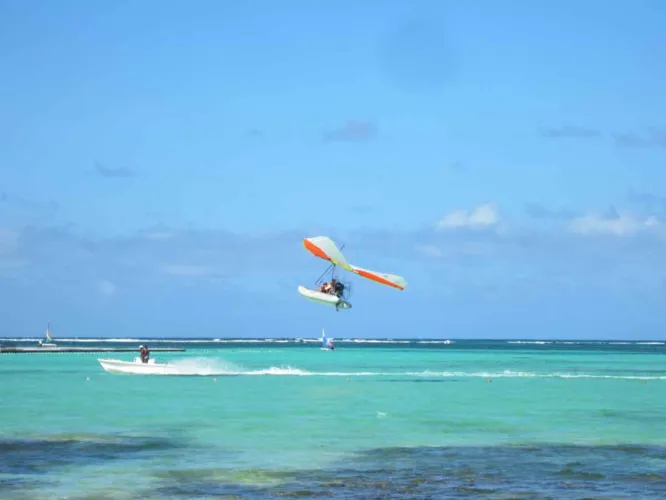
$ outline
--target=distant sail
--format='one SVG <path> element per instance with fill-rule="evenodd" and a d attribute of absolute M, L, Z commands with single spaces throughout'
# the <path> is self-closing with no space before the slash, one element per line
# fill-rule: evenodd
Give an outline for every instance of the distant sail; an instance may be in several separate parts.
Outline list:
<path fill-rule="evenodd" d="M 46 334 L 46 338 L 48 341 L 52 341 L 53 340 L 50 334 L 50 321 L 47 325 Z"/>
<path fill-rule="evenodd" d="M 322 348 L 328 348 L 332 346 L 333 344 L 333 339 L 327 337 L 323 328 L 322 329 Z"/>

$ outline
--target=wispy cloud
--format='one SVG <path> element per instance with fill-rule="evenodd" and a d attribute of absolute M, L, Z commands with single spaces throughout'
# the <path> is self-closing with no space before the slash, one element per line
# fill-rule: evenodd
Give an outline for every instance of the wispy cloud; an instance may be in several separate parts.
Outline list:
<path fill-rule="evenodd" d="M 525 203 L 524 211 L 529 216 L 536 219 L 544 219 L 567 220 L 574 218 L 576 216 L 576 212 L 572 210 L 564 208 L 554 209 L 550 209 L 539 203 L 531 202 L 526 204 Z"/>
<path fill-rule="evenodd" d="M 12 271 L 24 267 L 28 264 L 28 260 L 24 257 L 20 255 L 19 248 L 19 241 L 20 233 L 14 229 L 0 227 L 0 272 L 7 271 Z"/>
<path fill-rule="evenodd" d="M 402 18 L 395 24 L 387 26 L 386 37 L 379 40 L 378 64 L 379 69 L 390 83 L 410 92 L 423 93 L 441 88 L 456 74 L 455 49 L 449 38 L 449 28 L 440 21 L 421 14 L 416 17 Z"/>
<path fill-rule="evenodd" d="M 612 136 L 614 143 L 618 148 L 633 149 L 658 148 L 666 148 L 666 129 L 659 129 L 651 128 L 646 134 L 642 135 L 632 131 L 617 133 L 613 133 Z"/>
<path fill-rule="evenodd" d="M 591 213 L 575 218 L 571 221 L 570 230 L 581 235 L 595 235 L 602 234 L 618 236 L 627 236 L 645 230 L 659 226 L 660 222 L 656 217 L 652 216 L 642 219 L 627 213 L 618 213 L 614 215 L 606 215 L 595 213 Z"/>
<path fill-rule="evenodd" d="M 652 214 L 660 215 L 662 217 L 666 218 L 666 197 L 658 194 L 645 192 L 636 191 L 632 189 L 629 192 L 627 198 L 629 202 L 637 206 L 642 210 Z"/>
<path fill-rule="evenodd" d="M 461 172 L 465 170 L 466 168 L 465 164 L 461 161 L 455 161 L 449 165 L 449 169 L 457 172 Z"/>
<path fill-rule="evenodd" d="M 99 238 L 74 232 L 66 227 L 43 227 L 29 226 L 19 230 L 4 230 L 0 235 L 0 250 L 9 258 L 27 260 L 30 264 L 25 271 L 27 277 L 33 280 L 48 279 L 53 282 L 88 282 L 92 279 L 105 290 L 130 289 L 150 283 L 157 284 L 171 275 L 194 279 L 227 278 L 232 279 L 245 276 L 273 274 L 278 275 L 297 269 L 307 257 L 300 244 L 304 233 L 299 231 L 261 235 L 241 234 L 217 230 L 179 230 L 162 228 L 159 235 L 152 231 L 143 231 L 120 237 Z M 110 277 L 100 281 L 97 276 Z"/>
<path fill-rule="evenodd" d="M 534 278 L 544 288 L 549 281 L 570 279 L 580 283 L 583 275 L 592 280 L 611 279 L 608 274 L 621 267 L 633 270 L 647 280 L 653 275 L 644 270 L 659 266 L 666 251 L 666 237 L 659 218 L 613 210 L 574 216 L 560 224 L 532 227 L 527 220 L 514 219 L 511 224 L 500 217 L 500 210 L 495 203 L 486 203 L 467 210 L 457 210 L 445 216 L 435 225 L 412 231 L 351 231 L 342 238 L 325 229 L 320 234 L 328 234 L 339 244 L 346 244 L 345 255 L 358 265 L 403 275 L 421 291 L 426 284 L 416 276 L 438 277 L 450 287 L 503 286 L 517 281 L 516 276 L 525 276 L 524 283 Z M 15 230 L 5 229 L 0 232 L 0 268 L 5 276 L 11 267 L 12 280 L 25 279 L 25 289 L 45 294 L 45 286 L 85 301 L 92 282 L 101 295 L 156 294 L 166 300 L 185 286 L 212 286 L 215 290 L 244 289 L 243 293 L 275 293 L 284 291 L 285 282 L 293 284 L 320 273 L 323 265 L 302 249 L 302 238 L 314 233 L 304 230 L 283 231 L 272 234 L 242 234 L 216 230 L 189 230 L 161 227 L 119 237 L 100 238 L 75 232 L 66 227 L 30 227 Z M 542 218 L 558 211 L 541 206 Z M 146 237 L 154 232 L 165 233 L 157 237 Z"/>
<path fill-rule="evenodd" d="M 431 245 L 416 245 L 415 247 L 418 252 L 426 256 L 431 257 L 437 258 L 442 257 L 443 254 L 441 249 L 435 245 L 429 244 Z"/>
<path fill-rule="evenodd" d="M 360 214 L 367 214 L 372 212 L 376 210 L 376 207 L 368 204 L 361 204 L 363 203 L 355 205 L 350 206 L 350 210 L 355 213 Z"/>
<path fill-rule="evenodd" d="M 612 136 L 614 142 L 617 147 L 624 148 L 646 148 L 652 146 L 649 140 L 633 132 L 624 132 L 622 133 L 613 133 Z"/>
<path fill-rule="evenodd" d="M 539 130 L 540 135 L 545 138 L 554 139 L 586 139 L 597 138 L 602 135 L 600 131 L 596 129 L 585 127 L 569 125 L 555 128 L 543 128 Z"/>
<path fill-rule="evenodd" d="M 497 206 L 493 203 L 488 203 L 477 206 L 470 211 L 462 209 L 456 210 L 444 216 L 437 224 L 438 229 L 457 228 L 482 228 L 496 225 L 499 222 L 500 218 Z"/>
<path fill-rule="evenodd" d="M 105 178 L 128 178 L 135 177 L 136 173 L 132 170 L 128 168 L 124 167 L 107 167 L 98 163 L 94 167 L 97 174 Z"/>
<path fill-rule="evenodd" d="M 144 233 L 144 238 L 151 240 L 168 240 L 175 237 L 175 233 L 170 231 L 148 231 Z"/>
<path fill-rule="evenodd" d="M 18 241 L 19 234 L 16 230 L 8 228 L 4 228 L 0 227 L 0 256 L 5 255 L 13 254 L 16 250 Z"/>
<path fill-rule="evenodd" d="M 666 148 L 666 129 L 651 127 L 644 133 L 640 133 L 633 131 L 620 131 L 610 132 L 608 135 L 613 144 L 618 148 L 625 149 L 631 149 Z M 568 125 L 563 127 L 551 128 L 543 128 L 539 129 L 539 134 L 546 139 L 594 139 L 599 138 L 605 135 L 600 130 L 586 127 Z"/>
<path fill-rule="evenodd" d="M 555 220 L 556 224 L 530 224 L 528 220 L 514 220 L 512 224 L 500 220 L 497 209 L 487 204 L 470 211 L 458 210 L 443 218 L 445 228 L 503 229 L 488 231 L 441 231 L 441 220 L 436 225 L 435 229 L 414 234 L 413 252 L 426 257 L 443 257 L 445 262 L 465 267 L 473 262 L 475 266 L 501 262 L 503 266 L 534 267 L 534 272 L 577 267 L 576 272 L 590 271 L 615 265 L 620 262 L 630 261 L 642 266 L 663 265 L 658 262 L 666 252 L 666 228 L 662 219 L 653 215 L 628 212 L 611 206 L 607 210 L 580 214 L 567 210 L 557 210 L 537 205 L 533 207 L 537 221 Z"/>
<path fill-rule="evenodd" d="M 60 206 L 56 201 L 47 199 L 45 200 L 37 200 L 31 199 L 21 196 L 11 195 L 4 191 L 0 195 L 0 202 L 15 206 L 20 209 L 35 212 L 39 212 L 44 215 L 59 211 Z"/>
<path fill-rule="evenodd" d="M 324 140 L 330 142 L 362 142 L 367 141 L 373 138 L 377 135 L 377 128 L 374 123 L 367 121 L 350 120 L 341 127 L 324 133 Z"/>
<path fill-rule="evenodd" d="M 213 276 L 219 274 L 213 267 L 200 265 L 188 264 L 168 264 L 161 267 L 164 273 L 175 276 L 184 276 L 188 277 L 205 276 Z"/>
<path fill-rule="evenodd" d="M 101 280 L 98 284 L 98 288 L 100 292 L 101 293 L 105 295 L 113 295 L 116 291 L 116 286 L 111 282 L 107 280 Z"/>

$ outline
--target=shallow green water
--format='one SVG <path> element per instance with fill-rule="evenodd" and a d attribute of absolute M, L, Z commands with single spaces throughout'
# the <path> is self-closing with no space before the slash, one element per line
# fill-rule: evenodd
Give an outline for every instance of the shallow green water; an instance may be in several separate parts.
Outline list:
<path fill-rule="evenodd" d="M 354 463 L 353 472 L 381 466 L 387 481 L 397 474 L 402 458 L 392 457 L 390 449 L 447 450 L 459 458 L 436 459 L 428 454 L 409 457 L 411 479 L 420 477 L 428 460 L 445 467 L 468 467 L 474 483 L 484 467 L 510 467 L 519 484 L 521 465 L 527 472 L 526 452 L 506 452 L 519 446 L 551 451 L 562 463 L 557 470 L 566 476 L 567 464 L 581 463 L 567 445 L 585 446 L 588 461 L 604 444 L 624 451 L 638 447 L 643 469 L 633 472 L 654 475 L 651 488 L 659 490 L 666 482 L 666 361 L 663 344 L 643 349 L 557 349 L 541 345 L 488 349 L 471 343 L 466 347 L 339 344 L 334 352 L 320 350 L 317 344 L 301 346 L 258 343 L 253 346 L 199 344 L 184 353 L 154 353 L 156 360 L 178 363 L 183 373 L 202 376 L 146 376 L 105 374 L 96 360 L 99 356 L 131 360 L 135 354 L 72 354 L 0 355 L 2 457 L 0 492 L 3 498 L 51 498 L 58 495 L 111 494 L 115 497 L 180 496 L 191 498 L 220 492 L 259 497 L 287 484 L 308 484 L 313 495 L 328 483 L 350 475 L 340 469 Z M 532 494 L 548 495 L 547 483 L 533 484 L 534 474 L 524 478 Z M 597 476 L 575 476 L 574 480 L 602 484 L 615 474 L 607 471 Z M 620 495 L 625 483 L 615 479 L 602 489 Z M 500 494 L 510 480 L 497 480 L 486 494 Z M 492 458 L 494 452 L 473 453 L 499 446 L 509 455 Z M 609 467 L 613 456 L 587 468 Z M 443 486 L 428 494 L 452 494 Z M 339 495 L 356 496 L 346 485 Z M 414 499 L 419 493 L 414 490 L 404 494 Z M 449 477 L 461 473 L 459 468 L 449 471 Z"/>

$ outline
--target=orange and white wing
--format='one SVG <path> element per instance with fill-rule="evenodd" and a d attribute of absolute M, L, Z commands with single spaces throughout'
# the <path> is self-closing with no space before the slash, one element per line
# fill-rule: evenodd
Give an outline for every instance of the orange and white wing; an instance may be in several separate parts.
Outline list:
<path fill-rule="evenodd" d="M 381 284 L 402 290 L 406 288 L 407 284 L 404 278 L 400 276 L 365 269 L 350 264 L 332 240 L 325 236 L 304 238 L 303 243 L 306 249 L 315 256 L 328 261 L 343 268 L 348 271 Z"/>
<path fill-rule="evenodd" d="M 344 256 L 335 244 L 330 238 L 323 236 L 316 237 L 304 238 L 303 244 L 306 249 L 316 257 L 326 260 L 347 270 L 352 271 L 351 267 Z"/>
<path fill-rule="evenodd" d="M 351 272 L 363 277 L 381 284 L 403 290 L 406 288 L 407 284 L 404 278 L 400 276 L 391 274 L 377 272 L 361 268 L 351 265 Z"/>

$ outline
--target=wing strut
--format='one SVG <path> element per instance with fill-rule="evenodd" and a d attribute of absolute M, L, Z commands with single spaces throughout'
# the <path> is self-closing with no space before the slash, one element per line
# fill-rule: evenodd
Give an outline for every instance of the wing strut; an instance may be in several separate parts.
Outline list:
<path fill-rule="evenodd" d="M 319 285 L 322 279 L 327 275 L 329 271 L 334 271 L 336 264 L 332 263 L 331 263 L 322 274 L 315 282 L 315 285 Z M 340 249 L 340 250 L 344 249 L 345 245 L 346 244 L 343 244 Z"/>

